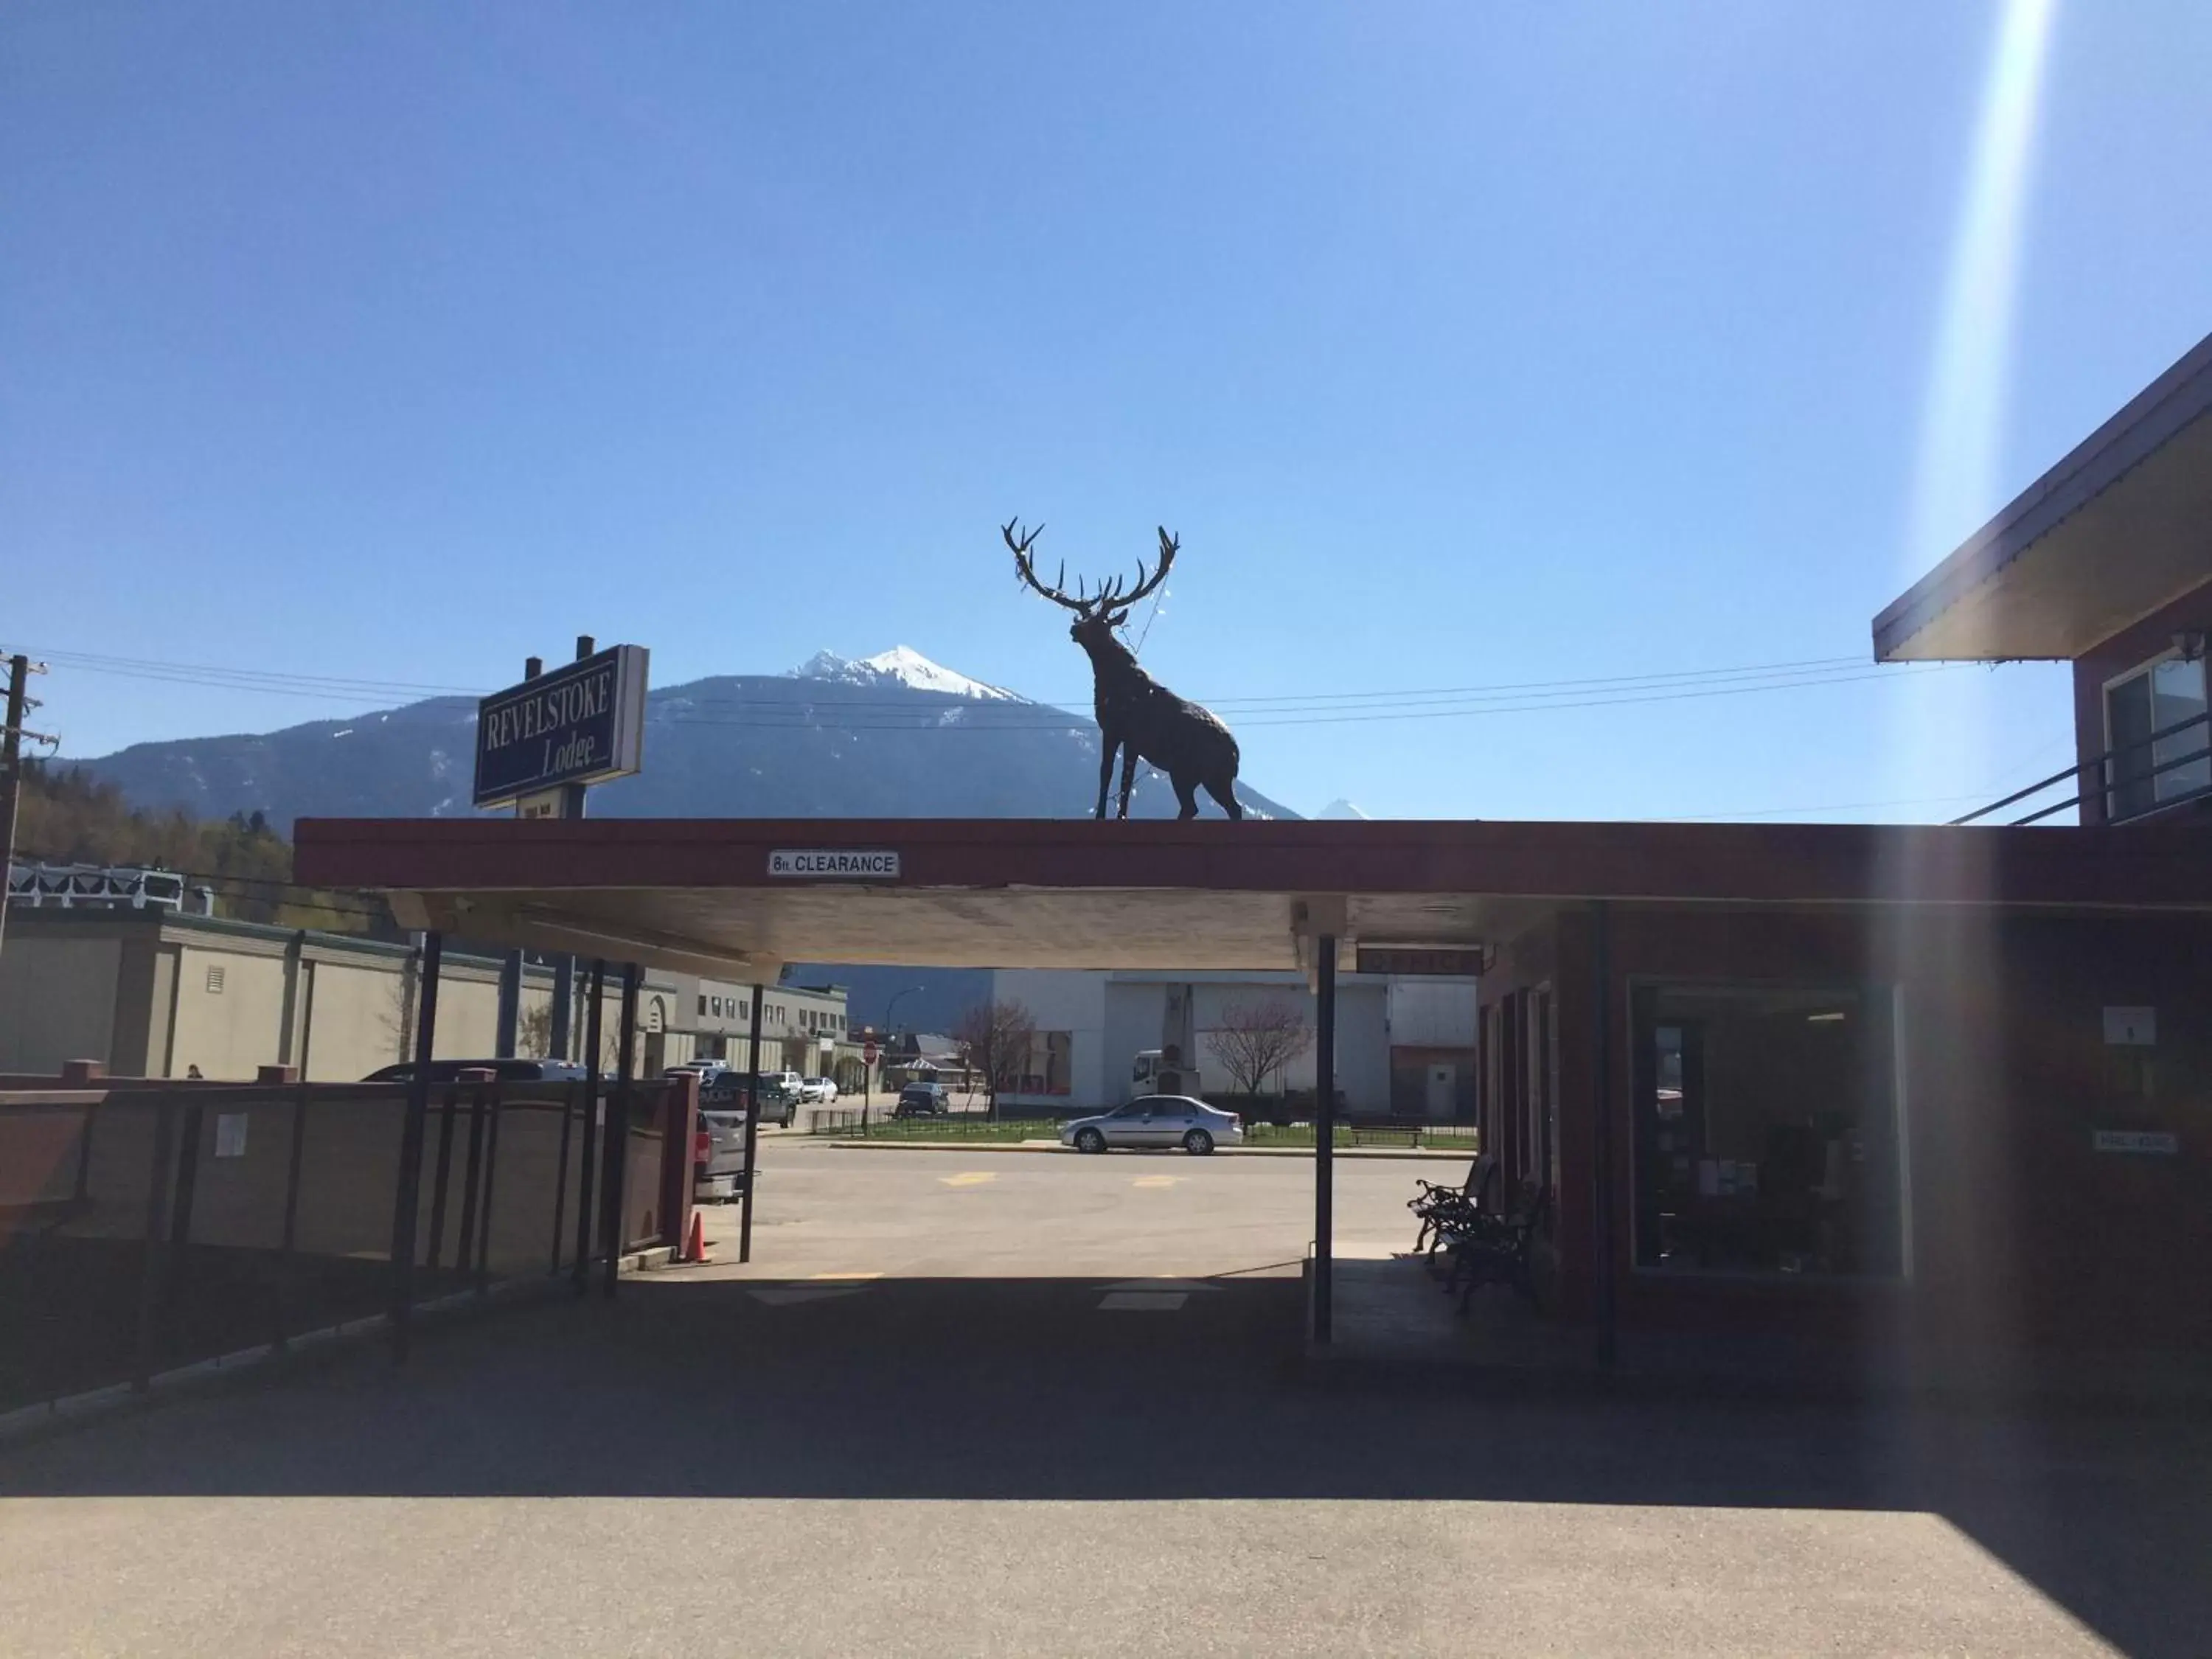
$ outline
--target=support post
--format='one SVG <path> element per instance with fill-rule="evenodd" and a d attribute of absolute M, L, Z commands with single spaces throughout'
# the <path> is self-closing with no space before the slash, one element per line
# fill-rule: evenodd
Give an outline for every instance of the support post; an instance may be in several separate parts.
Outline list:
<path fill-rule="evenodd" d="M 1324 1346 L 1332 1340 L 1333 1308 L 1333 1146 L 1334 1124 L 1334 1042 L 1336 939 L 1324 933 L 1315 939 L 1316 1015 L 1316 1071 L 1315 1129 L 1315 1249 L 1312 1294 L 1313 1342 Z"/>
<path fill-rule="evenodd" d="M 757 982 L 752 988 L 750 1013 L 748 1109 L 745 1122 L 744 1160 L 742 1176 L 739 1262 L 749 1262 L 754 1218 L 757 1136 L 761 1107 L 759 1054 L 760 1050 L 763 990 Z"/>
<path fill-rule="evenodd" d="M 556 1174 L 549 1276 L 557 1276 L 561 1269 L 561 1252 L 566 1218 L 566 1189 L 570 1167 L 575 1115 L 574 1097 L 580 1091 L 580 1085 L 568 1085 L 568 1096 L 563 1099 L 560 1137 Z"/>
<path fill-rule="evenodd" d="M 398 1164 L 392 1251 L 392 1301 L 390 1320 L 395 1364 L 407 1358 L 414 1292 L 419 1200 L 442 946 L 442 933 L 434 931 L 424 935 L 417 1000 L 415 1051 Z"/>
<path fill-rule="evenodd" d="M 523 952 L 519 949 L 507 951 L 502 957 L 497 991 L 494 1054 L 499 1059 L 514 1058 L 518 1048 L 520 997 L 524 975 Z"/>
<path fill-rule="evenodd" d="M 550 1058 L 562 1062 L 574 1059 L 571 1038 L 573 1005 L 575 984 L 574 957 L 563 954 L 552 959 L 553 985 L 549 1036 Z"/>
<path fill-rule="evenodd" d="M 636 963 L 623 965 L 617 1087 L 607 1110 L 603 1152 L 601 1208 L 606 1252 L 603 1270 L 603 1292 L 610 1299 L 616 1294 L 623 1245 L 623 1216 L 626 1194 L 626 1164 L 635 1053 L 636 1024 L 641 969 Z"/>
<path fill-rule="evenodd" d="M 582 1296 L 587 1289 L 592 1234 L 596 1220 L 594 1204 L 594 1177 L 598 1158 L 592 1138 L 599 1112 L 602 1006 L 605 963 L 594 959 L 587 979 L 583 1129 L 574 1282 L 576 1295 Z"/>
<path fill-rule="evenodd" d="M 1617 1359 L 1616 1287 L 1612 1065 L 1612 1030 L 1609 903 L 1599 899 L 1592 906 L 1592 939 L 1594 1013 L 1593 1091 L 1595 1098 L 1594 1144 L 1595 1184 L 1593 1204 L 1596 1257 L 1597 1363 L 1601 1373 L 1612 1373 Z"/>

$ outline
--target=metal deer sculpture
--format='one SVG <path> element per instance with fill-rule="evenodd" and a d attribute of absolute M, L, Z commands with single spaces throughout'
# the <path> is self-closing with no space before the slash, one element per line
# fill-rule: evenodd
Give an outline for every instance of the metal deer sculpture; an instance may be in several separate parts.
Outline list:
<path fill-rule="evenodd" d="M 1136 769 L 1140 758 L 1169 775 L 1184 820 L 1198 816 L 1197 791 L 1202 787 L 1233 820 L 1243 816 L 1234 789 L 1241 757 L 1236 739 L 1224 725 L 1205 708 L 1177 696 L 1144 672 L 1132 651 L 1115 635 L 1132 606 L 1157 590 L 1166 580 L 1180 544 L 1164 527 L 1159 530 L 1160 557 L 1156 571 L 1139 562 L 1135 586 L 1125 589 L 1118 577 L 1092 592 L 1065 593 L 1063 564 L 1054 586 L 1044 585 L 1036 574 L 1030 550 L 1042 526 L 1018 536 L 1018 521 L 1011 521 L 1001 529 L 1021 580 L 1040 594 L 1077 615 L 1069 635 L 1089 654 L 1094 672 L 1095 714 L 1103 738 L 1097 818 L 1104 819 L 1115 752 L 1123 755 L 1117 817 L 1127 819 Z"/>

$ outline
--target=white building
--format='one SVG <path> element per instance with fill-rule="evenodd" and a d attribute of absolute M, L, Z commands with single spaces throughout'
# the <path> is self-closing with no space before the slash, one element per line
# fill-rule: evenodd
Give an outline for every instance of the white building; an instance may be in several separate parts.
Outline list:
<path fill-rule="evenodd" d="M 1137 1054 L 1175 1044 L 1199 1071 L 1206 1092 L 1224 1092 L 1232 1086 L 1207 1040 L 1230 1008 L 1286 1001 L 1313 1023 L 1314 998 L 1298 973 L 1182 973 L 1005 969 L 994 974 L 993 998 L 1021 1002 L 1035 1018 L 1037 1031 L 1024 1088 L 1001 1096 L 1005 1105 L 1074 1111 L 1107 1107 L 1129 1097 Z M 1401 980 L 1348 972 L 1337 978 L 1336 1080 L 1348 1112 L 1358 1115 L 1471 1119 L 1474 1114 L 1476 984 L 1472 979 Z M 1293 1094 L 1315 1088 L 1316 1055 L 1310 1046 L 1273 1086 Z"/>

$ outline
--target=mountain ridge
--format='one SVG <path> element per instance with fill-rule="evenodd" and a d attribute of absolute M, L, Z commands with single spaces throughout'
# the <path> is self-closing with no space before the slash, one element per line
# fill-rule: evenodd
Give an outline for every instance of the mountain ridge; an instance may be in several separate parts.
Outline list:
<path fill-rule="evenodd" d="M 1096 804 L 1100 738 L 1092 720 L 980 682 L 902 647 L 851 660 L 824 651 L 787 674 L 709 676 L 649 692 L 642 772 L 592 790 L 592 814 L 609 817 L 1077 817 Z M 301 817 L 470 817 L 476 700 L 444 696 L 344 718 L 309 721 L 276 730 L 135 744 L 104 756 L 55 763 L 114 783 L 135 805 L 180 809 L 203 820 L 261 811 L 286 834 Z M 1133 817 L 1172 817 L 1176 805 L 1166 780 L 1142 768 L 1132 800 Z M 1275 818 L 1298 815 L 1240 782 L 1246 810 Z"/>

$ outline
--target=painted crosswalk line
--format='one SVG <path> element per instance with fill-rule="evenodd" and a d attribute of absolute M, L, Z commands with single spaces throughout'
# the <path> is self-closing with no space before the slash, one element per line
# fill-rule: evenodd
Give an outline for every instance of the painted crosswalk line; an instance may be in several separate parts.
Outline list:
<path fill-rule="evenodd" d="M 1151 1175 L 1135 1178 L 1131 1184 L 1135 1188 L 1157 1189 L 1170 1188 L 1184 1180 L 1182 1176 L 1163 1175 Z"/>

